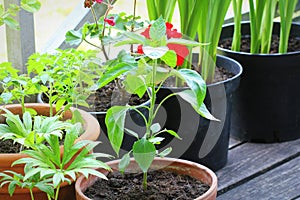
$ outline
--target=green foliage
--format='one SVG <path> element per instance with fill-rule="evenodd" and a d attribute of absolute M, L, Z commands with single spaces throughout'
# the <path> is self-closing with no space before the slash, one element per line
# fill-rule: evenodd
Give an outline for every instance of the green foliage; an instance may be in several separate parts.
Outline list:
<path fill-rule="evenodd" d="M 101 63 L 101 60 L 97 56 L 96 51 L 83 51 L 72 49 L 68 49 L 66 50 L 57 50 L 57 52 L 53 54 L 47 54 L 49 53 L 41 54 L 37 53 L 30 56 L 27 64 L 28 74 L 34 75 L 33 81 L 37 82 L 45 88 L 45 90 L 41 91 L 49 100 L 49 105 L 56 104 L 56 110 L 60 110 L 64 104 L 66 109 L 72 106 L 79 106 L 77 105 L 88 107 L 87 101 L 88 96 L 95 90 L 91 87 L 95 85 L 95 81 L 102 73 L 102 69 L 98 67 Z"/>
<path fill-rule="evenodd" d="M 15 19 L 14 18 L 20 10 L 21 8 L 29 12 L 36 12 L 40 9 L 41 5 L 41 3 L 37 0 L 21 0 L 21 6 L 19 6 L 15 4 L 10 4 L 8 8 L 5 9 L 3 5 L 1 3 L 0 6 L 0 26 L 2 26 L 4 24 L 13 29 L 20 29 L 18 21 Z"/>
<path fill-rule="evenodd" d="M 4 140 L 11 139 L 16 143 L 18 143 L 25 147 L 34 149 L 38 145 L 44 142 L 53 135 L 58 136 L 56 137 L 62 138 L 62 131 L 67 128 L 71 126 L 71 124 L 67 122 L 60 121 L 58 116 L 53 117 L 37 116 L 32 116 L 27 110 L 23 115 L 21 120 L 19 116 L 12 113 L 8 110 L 4 108 L 0 109 L 6 112 L 2 114 L 6 119 L 6 124 L 0 124 L 0 138 Z"/>
<path fill-rule="evenodd" d="M 155 20 L 162 16 L 165 21 L 168 22 L 172 22 L 172 18 L 174 13 L 176 2 L 176 0 L 168 0 L 166 4 L 166 1 L 158 0 L 147 0 L 146 3 L 147 3 L 148 15 L 150 20 Z"/>
<path fill-rule="evenodd" d="M 122 158 L 119 167 L 122 173 L 129 163 L 131 153 L 144 174 L 143 188 L 147 188 L 147 172 L 155 156 L 167 156 L 171 151 L 170 147 L 160 153 L 156 150 L 156 145 L 165 139 L 157 136 L 162 133 L 166 132 L 175 137 L 181 139 L 173 130 L 161 130 L 161 126 L 157 123 L 153 123 L 155 117 L 159 109 L 164 101 L 172 96 L 179 95 L 193 106 L 203 116 L 215 120 L 207 110 L 203 103 L 206 91 L 206 87 L 205 82 L 197 72 L 189 69 L 185 69 L 177 70 L 174 66 L 177 58 L 173 51 L 168 49 L 166 45 L 173 42 L 177 44 L 185 44 L 185 41 L 189 46 L 200 45 L 197 43 L 182 39 L 170 40 L 166 38 L 166 24 L 161 17 L 154 21 L 150 28 L 150 38 L 141 37 L 138 33 L 123 33 L 128 38 L 124 40 L 130 44 L 142 44 L 144 53 L 137 62 L 137 66 L 126 72 L 124 80 L 124 84 L 127 91 L 138 94 L 140 97 L 147 91 L 150 98 L 150 106 L 145 108 L 149 110 L 149 115 L 145 116 L 138 110 L 136 106 L 115 106 L 110 108 L 107 112 L 105 120 L 109 139 L 115 152 L 118 154 L 123 140 L 125 130 L 129 134 L 137 138 L 137 140 L 134 144 L 132 150 Z M 189 89 L 184 92 L 190 92 L 190 95 L 180 95 L 180 93 L 174 93 L 165 98 L 159 105 L 155 105 L 156 99 L 156 95 L 164 81 L 172 75 L 186 82 Z M 137 133 L 124 128 L 126 113 L 129 109 L 133 109 L 141 115 L 146 125 L 146 131 L 143 137 L 139 138 Z M 119 68 L 116 64 L 115 67 L 110 68 L 109 74 L 114 74 L 114 71 L 118 72 Z M 161 65 L 157 64 L 159 60 Z"/>
<path fill-rule="evenodd" d="M 71 184 L 71 180 L 75 180 L 79 174 L 83 174 L 86 178 L 90 175 L 94 175 L 106 179 L 105 175 L 95 169 L 96 168 L 102 168 L 107 170 L 111 169 L 104 163 L 95 159 L 98 156 L 106 157 L 109 155 L 101 154 L 97 155 L 97 154 L 90 153 L 94 147 L 99 143 L 87 140 L 82 140 L 75 143 L 75 141 L 78 137 L 82 128 L 80 124 L 76 124 L 67 127 L 65 130 L 66 134 L 64 141 L 63 154 L 60 153 L 60 147 L 59 138 L 56 134 L 52 134 L 45 138 L 48 144 L 35 144 L 34 150 L 24 150 L 23 153 L 30 157 L 18 159 L 12 165 L 25 164 L 25 176 L 12 172 L 0 173 L 2 184 L 2 186 L 9 183 L 9 193 L 13 194 L 14 190 L 17 185 L 23 188 L 27 188 L 31 190 L 36 187 L 47 193 L 49 199 L 53 199 L 57 200 L 61 184 L 64 182 Z"/>

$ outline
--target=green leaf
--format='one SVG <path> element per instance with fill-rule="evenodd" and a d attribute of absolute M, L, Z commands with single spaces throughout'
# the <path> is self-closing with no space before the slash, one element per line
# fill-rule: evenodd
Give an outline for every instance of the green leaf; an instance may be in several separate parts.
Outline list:
<path fill-rule="evenodd" d="M 56 110 L 59 111 L 66 102 L 66 99 L 64 98 L 59 99 L 56 103 Z"/>
<path fill-rule="evenodd" d="M 204 45 L 208 45 L 211 43 L 199 43 L 195 41 L 191 40 L 189 40 L 178 38 L 171 38 L 167 40 L 167 44 L 179 44 L 187 46 L 195 46 Z"/>
<path fill-rule="evenodd" d="M 198 72 L 188 69 L 180 69 L 178 71 L 180 75 L 187 84 L 194 94 L 196 98 L 198 105 L 201 105 L 204 100 L 206 93 L 206 84 Z"/>
<path fill-rule="evenodd" d="M 149 143 L 150 142 L 154 144 L 159 144 L 165 139 L 161 137 L 153 137 L 149 139 Z"/>
<path fill-rule="evenodd" d="M 23 121 L 25 128 L 25 129 L 30 130 L 32 129 L 32 118 L 29 112 L 25 112 L 23 115 Z"/>
<path fill-rule="evenodd" d="M 146 173 L 151 165 L 154 159 L 156 154 L 156 150 L 155 145 L 144 138 L 142 138 L 134 143 L 133 148 L 133 154 L 135 161 L 136 161 L 143 172 Z"/>
<path fill-rule="evenodd" d="M 125 154 L 122 158 L 119 163 L 119 169 L 120 173 L 124 174 L 125 170 L 130 163 L 130 152 L 129 152 Z"/>
<path fill-rule="evenodd" d="M 155 41 L 159 41 L 163 39 L 162 38 L 166 37 L 166 25 L 162 17 L 160 17 L 156 20 L 155 20 L 153 24 L 151 25 L 150 30 L 150 38 Z"/>
<path fill-rule="evenodd" d="M 122 83 L 125 85 L 126 91 L 127 91 L 132 94 L 137 94 L 141 99 L 143 95 L 144 95 L 147 89 L 147 86 L 144 79 L 140 76 L 137 76 L 137 74 L 128 74 L 126 77 L 125 81 Z"/>
<path fill-rule="evenodd" d="M 168 47 L 164 46 L 156 47 L 147 46 L 143 46 L 143 51 L 145 55 L 152 59 L 157 59 L 161 58 L 169 51 Z"/>
<path fill-rule="evenodd" d="M 181 140 L 182 139 L 175 131 L 166 129 L 164 131 L 168 133 L 176 138 Z"/>
<path fill-rule="evenodd" d="M 53 199 L 54 195 L 54 188 L 50 185 L 45 184 L 41 182 L 38 183 L 34 186 L 36 187 L 42 191 L 46 193 L 52 197 Z"/>
<path fill-rule="evenodd" d="M 169 66 L 174 68 L 175 66 L 176 68 L 177 60 L 177 56 L 175 51 L 171 50 L 167 51 L 165 55 L 161 57 L 161 61 L 162 59 L 165 63 L 166 64 Z"/>
<path fill-rule="evenodd" d="M 135 137 L 135 138 L 139 139 L 139 137 L 137 133 L 129 129 L 125 128 L 126 133 L 127 133 Z"/>
<path fill-rule="evenodd" d="M 153 132 L 151 133 L 156 133 L 160 131 L 161 129 L 161 127 L 159 123 L 154 123 L 156 124 L 152 124 L 150 128 L 150 130 Z"/>
<path fill-rule="evenodd" d="M 80 44 L 81 44 L 82 40 L 82 35 L 80 31 L 70 30 L 72 31 L 69 31 L 67 32 L 65 38 L 66 36 L 66 42 L 71 45 L 76 45 L 76 46 Z"/>
<path fill-rule="evenodd" d="M 35 0 L 21 0 L 21 7 L 25 10 L 29 12 L 37 12 L 41 7 L 41 3 L 39 1 Z"/>
<path fill-rule="evenodd" d="M 132 43 L 129 44 L 134 44 L 133 42 L 135 42 L 135 44 L 144 44 L 146 43 L 146 38 L 143 36 L 139 34 L 131 32 L 124 32 L 123 34 L 127 37 L 131 39 L 132 41 Z"/>
<path fill-rule="evenodd" d="M 210 120 L 219 121 L 219 120 L 214 117 L 207 109 L 204 103 L 200 103 L 202 104 L 200 106 L 197 102 L 197 100 L 194 94 L 191 90 L 187 90 L 183 91 L 178 93 L 176 93 L 193 107 L 195 111 L 203 117 Z"/>
<path fill-rule="evenodd" d="M 164 157 L 170 154 L 172 150 L 172 148 L 170 147 L 166 149 L 165 150 L 158 154 L 159 155 L 157 156 Z"/>
<path fill-rule="evenodd" d="M 129 108 L 130 107 L 122 106 L 113 106 L 115 107 L 111 107 L 107 112 L 105 120 L 105 123 L 107 127 L 107 131 L 109 140 L 113 148 L 117 155 L 119 155 L 120 148 L 123 140 L 124 132 L 124 128 L 126 113 Z"/>
<path fill-rule="evenodd" d="M 19 23 L 14 19 L 13 18 L 8 16 L 9 17 L 5 17 L 3 20 L 3 22 L 11 28 L 14 29 L 19 29 L 20 27 L 19 28 Z"/>

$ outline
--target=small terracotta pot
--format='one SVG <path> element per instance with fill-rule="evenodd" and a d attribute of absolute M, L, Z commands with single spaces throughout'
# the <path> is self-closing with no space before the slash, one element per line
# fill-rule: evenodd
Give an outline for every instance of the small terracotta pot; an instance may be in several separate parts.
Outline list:
<path fill-rule="evenodd" d="M 100 132 L 100 126 L 96 118 L 95 118 L 90 114 L 82 110 L 78 109 L 82 116 L 85 122 L 83 126 L 85 131 L 75 142 L 82 140 L 90 140 L 94 141 L 98 139 Z M 15 153 L 13 154 L 0 154 L 0 172 L 3 172 L 5 170 L 11 170 L 19 173 L 23 173 L 23 169 L 24 165 L 17 165 L 11 168 L 11 164 L 15 161 L 26 156 L 22 154 Z M 7 185 L 3 186 L 5 187 L 0 188 L 0 199 L 3 200 L 9 199 L 10 200 L 16 200 L 20 199 L 25 200 L 31 200 L 29 190 L 25 189 L 16 188 L 16 190 L 13 196 L 14 197 L 10 197 L 7 191 Z M 38 115 L 49 116 L 50 110 L 50 106 L 47 104 L 33 103 L 29 103 L 24 105 L 28 108 L 35 109 Z M 22 109 L 20 104 L 13 104 L 7 105 L 4 107 L 12 112 L 12 113 L 22 115 Z M 63 184 L 61 189 L 62 189 L 60 193 L 60 197 L 66 196 L 66 198 L 58 198 L 61 199 L 70 199 L 70 195 L 69 197 L 68 194 L 62 194 L 69 191 L 67 190 L 74 191 L 74 190 L 71 186 L 67 184 Z M 36 189 L 35 192 L 35 200 L 43 200 L 47 199 L 45 193 L 40 191 Z M 72 115 L 72 111 L 68 111 L 63 115 L 63 120 L 71 119 Z M 5 123 L 5 118 L 2 116 L 0 116 L 0 123 Z M 61 155 L 63 152 L 63 148 L 61 145 Z M 0 114 L 5 113 L 0 110 Z M 74 197 L 74 194 L 71 195 Z"/>
<path fill-rule="evenodd" d="M 150 168 L 153 170 L 165 170 L 174 172 L 178 174 L 183 174 L 188 175 L 202 181 L 210 186 L 209 190 L 205 193 L 194 200 L 215 200 L 217 193 L 217 178 L 213 171 L 202 165 L 193 162 L 180 159 L 168 158 L 155 158 Z M 77 180 L 75 184 L 76 200 L 92 200 L 83 194 L 87 188 L 95 183 L 98 178 L 99 177 L 91 176 L 87 179 L 83 176 L 80 176 Z M 126 172 L 138 172 L 140 171 L 139 167 L 135 161 L 132 158 Z M 118 169 L 119 160 L 115 160 L 117 161 L 113 161 L 106 163 L 113 169 Z M 101 168 L 100 171 L 106 173 Z"/>

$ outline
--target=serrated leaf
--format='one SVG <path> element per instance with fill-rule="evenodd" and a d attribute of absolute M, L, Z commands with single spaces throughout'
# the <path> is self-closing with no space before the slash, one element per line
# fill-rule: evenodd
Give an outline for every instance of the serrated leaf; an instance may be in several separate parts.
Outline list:
<path fill-rule="evenodd" d="M 155 41 L 159 41 L 164 37 L 166 37 L 166 25 L 162 17 L 160 17 L 156 20 L 155 20 L 153 24 L 151 25 L 149 33 L 150 34 L 150 38 Z"/>
<path fill-rule="evenodd" d="M 155 145 L 144 138 L 142 138 L 134 143 L 133 148 L 133 154 L 135 161 L 136 161 L 143 172 L 146 173 L 151 165 L 154 159 L 156 154 L 156 150 Z"/>

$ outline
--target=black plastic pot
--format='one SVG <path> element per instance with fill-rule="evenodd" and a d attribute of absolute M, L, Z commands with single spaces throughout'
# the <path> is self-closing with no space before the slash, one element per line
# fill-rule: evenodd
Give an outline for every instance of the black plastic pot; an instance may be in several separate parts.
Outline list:
<path fill-rule="evenodd" d="M 188 103 L 178 96 L 174 96 L 164 102 L 156 120 L 158 122 L 165 128 L 176 131 L 182 139 L 181 140 L 171 137 L 167 134 L 163 135 L 166 139 L 162 143 L 159 148 L 171 146 L 173 149 L 170 157 L 175 157 L 190 160 L 207 166 L 215 171 L 221 168 L 226 164 L 227 160 L 228 149 L 230 130 L 231 102 L 232 94 L 238 87 L 242 70 L 241 65 L 232 59 L 222 56 L 218 56 L 217 61 L 217 66 L 223 67 L 234 74 L 234 77 L 222 82 L 209 85 L 208 86 L 207 94 L 205 100 L 205 104 L 214 116 L 220 120 L 220 122 L 210 121 L 200 116 Z M 159 92 L 157 98 L 157 103 L 161 102 L 162 99 L 171 93 L 183 90 L 185 88 L 170 88 L 164 87 Z"/>
<path fill-rule="evenodd" d="M 232 135 L 241 140 L 246 140 L 256 142 L 281 142 L 300 138 L 300 57 L 300 52 L 293 52 L 285 54 L 255 54 L 236 52 L 220 48 L 218 48 L 218 53 L 232 58 L 240 62 L 243 67 L 243 74 L 241 80 L 240 86 L 234 96 L 233 100 L 234 108 L 232 112 Z M 233 24 L 223 26 L 221 36 L 221 40 L 227 38 L 231 38 L 233 33 Z M 292 24 L 291 35 L 300 37 L 300 28 L 299 24 Z M 249 35 L 250 31 L 249 23 L 242 23 L 242 35 Z M 279 35 L 279 23 L 274 23 L 274 29 L 273 33 Z"/>

